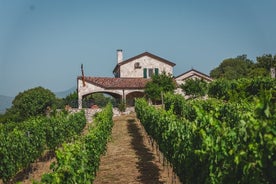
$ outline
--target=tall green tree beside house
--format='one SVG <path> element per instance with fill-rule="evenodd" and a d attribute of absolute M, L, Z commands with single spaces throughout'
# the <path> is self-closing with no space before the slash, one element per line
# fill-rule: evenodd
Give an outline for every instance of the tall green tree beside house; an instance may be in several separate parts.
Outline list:
<path fill-rule="evenodd" d="M 164 72 L 160 73 L 162 74 L 158 74 L 152 75 L 151 80 L 151 81 L 147 83 L 145 89 L 145 93 L 146 97 L 150 99 L 155 103 L 159 101 L 161 101 L 161 94 L 164 93 L 169 92 L 173 92 L 176 88 L 176 84 L 173 78 L 173 76 Z"/>

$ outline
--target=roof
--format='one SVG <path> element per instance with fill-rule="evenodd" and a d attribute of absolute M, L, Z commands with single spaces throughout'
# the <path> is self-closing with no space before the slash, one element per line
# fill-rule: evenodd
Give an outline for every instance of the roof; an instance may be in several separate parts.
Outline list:
<path fill-rule="evenodd" d="M 175 76 L 176 81 L 178 78 L 184 77 L 184 79 L 189 78 L 192 76 L 196 76 L 194 75 L 201 77 L 202 77 L 207 80 L 210 81 L 212 81 L 212 78 L 209 76 L 205 74 L 194 69 L 192 69 L 188 71 L 179 75 L 176 77 Z"/>
<path fill-rule="evenodd" d="M 91 77 L 85 76 L 84 79 L 87 82 L 100 87 L 107 89 L 144 89 L 146 85 L 151 79 L 141 78 L 119 78 L 101 77 Z M 80 77 L 79 75 L 78 79 L 82 79 L 81 75 Z"/>
<path fill-rule="evenodd" d="M 121 62 L 116 65 L 113 71 L 113 74 L 117 69 L 118 67 L 132 61 L 142 57 L 147 56 L 155 59 L 159 61 L 167 64 L 171 66 L 175 66 L 176 64 L 165 59 L 155 55 L 148 52 L 145 52 L 143 53 L 133 57 Z"/>

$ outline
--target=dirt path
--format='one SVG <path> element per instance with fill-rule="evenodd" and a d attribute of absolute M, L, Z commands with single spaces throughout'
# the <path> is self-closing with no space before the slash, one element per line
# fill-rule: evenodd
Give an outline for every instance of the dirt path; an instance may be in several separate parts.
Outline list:
<path fill-rule="evenodd" d="M 107 150 L 106 154 L 102 157 L 99 171 L 98 172 L 94 184 L 99 184 L 116 183 L 120 184 L 124 183 L 129 184 L 136 184 L 140 183 L 149 184 L 156 184 L 171 183 L 173 177 L 168 175 L 169 170 L 163 167 L 155 153 L 151 149 L 150 147 L 143 138 L 141 127 L 135 118 L 135 113 L 130 115 L 125 115 L 119 116 L 114 118 L 114 126 L 112 132 L 112 140 L 108 143 Z M 173 183 L 179 183 L 178 181 Z"/>

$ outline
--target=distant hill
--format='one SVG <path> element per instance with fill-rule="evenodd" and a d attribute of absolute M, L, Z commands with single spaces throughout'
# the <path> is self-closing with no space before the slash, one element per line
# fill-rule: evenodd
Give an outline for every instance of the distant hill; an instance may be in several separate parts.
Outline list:
<path fill-rule="evenodd" d="M 14 98 L 15 97 L 3 96 L 5 95 L 0 95 L 0 114 L 4 114 L 7 108 L 10 108 L 12 106 L 12 102 Z"/>
<path fill-rule="evenodd" d="M 64 98 L 70 94 L 76 91 L 76 87 L 73 87 L 69 89 L 68 90 L 59 92 L 55 92 L 55 95 L 59 98 Z"/>

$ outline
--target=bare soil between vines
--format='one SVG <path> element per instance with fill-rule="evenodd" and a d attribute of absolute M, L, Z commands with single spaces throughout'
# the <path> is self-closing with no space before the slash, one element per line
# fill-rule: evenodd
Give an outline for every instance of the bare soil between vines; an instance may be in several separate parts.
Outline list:
<path fill-rule="evenodd" d="M 134 113 L 127 115 L 122 115 L 114 118 L 114 126 L 112 132 L 112 136 L 111 140 L 108 144 L 107 150 L 106 154 L 102 157 L 99 171 L 96 178 L 94 182 L 96 184 L 103 184 L 116 183 L 120 184 L 124 183 L 133 184 L 155 184 L 176 183 L 180 183 L 176 178 L 172 183 L 172 171 L 170 167 L 163 167 L 157 156 L 155 151 L 151 149 L 151 147 L 146 139 L 143 131 L 141 126 L 138 122 Z"/>

